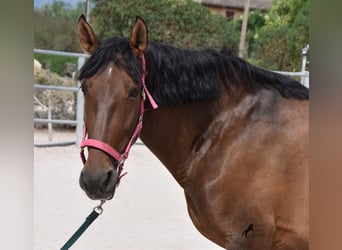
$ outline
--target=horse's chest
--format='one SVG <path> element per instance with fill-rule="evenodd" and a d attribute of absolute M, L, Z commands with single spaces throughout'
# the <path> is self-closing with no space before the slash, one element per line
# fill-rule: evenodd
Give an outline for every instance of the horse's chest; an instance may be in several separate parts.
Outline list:
<path fill-rule="evenodd" d="M 225 241 L 225 229 L 219 225 L 216 220 L 214 214 L 210 210 L 207 205 L 191 199 L 189 195 L 185 193 L 189 215 L 193 223 L 199 232 L 212 241 L 221 246 L 224 247 Z"/>

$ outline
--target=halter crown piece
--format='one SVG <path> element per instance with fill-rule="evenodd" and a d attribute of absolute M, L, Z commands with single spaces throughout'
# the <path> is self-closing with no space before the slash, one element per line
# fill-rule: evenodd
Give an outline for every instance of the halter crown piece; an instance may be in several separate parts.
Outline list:
<path fill-rule="evenodd" d="M 94 139 L 87 139 L 87 130 L 84 125 L 83 136 L 82 141 L 80 146 L 81 150 L 80 153 L 81 159 L 84 165 L 86 162 L 86 158 L 84 154 L 84 147 L 90 147 L 98 149 L 104 152 L 115 159 L 119 162 L 118 169 L 118 177 L 116 185 L 117 186 L 119 185 L 121 178 L 127 174 L 128 172 L 122 173 L 123 167 L 125 161 L 128 157 L 129 152 L 132 146 L 136 141 L 140 134 L 143 124 L 143 118 L 145 109 L 144 108 L 144 104 L 146 97 L 146 95 L 153 109 L 159 108 L 157 104 L 148 90 L 145 83 L 146 68 L 146 64 L 144 54 L 141 58 L 143 71 L 141 80 L 142 86 L 140 106 L 140 112 L 138 121 L 134 131 L 123 153 L 120 153 L 108 144 L 98 140 Z"/>

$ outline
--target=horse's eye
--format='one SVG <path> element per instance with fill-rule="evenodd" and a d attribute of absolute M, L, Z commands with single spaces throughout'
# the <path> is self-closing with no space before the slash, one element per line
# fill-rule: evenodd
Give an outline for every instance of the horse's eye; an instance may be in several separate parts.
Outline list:
<path fill-rule="evenodd" d="M 85 82 L 83 80 L 80 87 L 83 93 L 85 94 L 87 90 L 87 86 Z"/>
<path fill-rule="evenodd" d="M 138 87 L 134 87 L 136 88 L 132 88 L 129 93 L 128 96 L 128 97 L 133 98 L 137 97 L 140 91 L 140 88 Z"/>

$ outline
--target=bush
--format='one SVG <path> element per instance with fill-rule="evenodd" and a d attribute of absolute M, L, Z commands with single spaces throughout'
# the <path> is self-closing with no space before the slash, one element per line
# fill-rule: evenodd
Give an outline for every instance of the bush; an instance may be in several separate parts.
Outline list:
<path fill-rule="evenodd" d="M 48 116 L 47 110 L 48 109 L 44 108 L 49 106 L 49 98 L 51 101 L 52 115 L 52 119 L 57 119 L 76 120 L 76 93 L 67 91 L 47 90 L 35 89 L 34 94 L 34 118 L 41 118 L 46 119 Z M 34 83 L 36 84 L 51 85 L 73 87 L 76 87 L 76 81 L 71 79 L 66 79 L 61 77 L 57 74 L 46 69 L 42 69 L 41 71 L 34 76 Z M 53 127 L 57 128 L 67 128 L 74 127 L 74 125 L 53 124 Z M 43 123 L 38 123 L 34 125 L 37 128 L 45 127 L 48 125 Z"/>
<path fill-rule="evenodd" d="M 85 1 L 80 1 L 75 8 L 71 8 L 71 5 L 62 1 L 54 1 L 43 6 L 39 9 L 34 9 L 34 30 L 33 35 L 34 43 L 34 47 L 39 49 L 56 50 L 61 51 L 78 52 L 82 51 L 79 45 L 79 41 L 77 35 L 77 30 L 76 25 L 78 16 L 82 13 L 84 13 L 85 7 Z"/>

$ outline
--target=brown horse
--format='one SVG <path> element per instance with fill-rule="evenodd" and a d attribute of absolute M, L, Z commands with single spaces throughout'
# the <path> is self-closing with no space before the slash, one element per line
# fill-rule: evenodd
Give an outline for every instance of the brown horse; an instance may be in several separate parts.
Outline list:
<path fill-rule="evenodd" d="M 100 42 L 82 15 L 77 26 L 82 48 L 91 55 L 81 70 L 79 75 L 85 99 L 85 125 L 89 138 L 103 143 L 121 153 L 125 152 L 138 123 L 142 120 L 141 105 L 146 105 L 142 112 L 144 116 L 140 138 L 167 168 L 184 190 L 189 214 L 195 226 L 204 236 L 224 248 L 241 250 L 261 249 L 308 249 L 309 191 L 308 134 L 309 130 L 308 89 L 291 79 L 253 66 L 241 59 L 212 50 L 185 50 L 149 41 L 147 27 L 144 21 L 138 17 L 131 32 L 130 38 L 111 38 Z M 80 177 L 80 185 L 91 199 L 112 199 L 119 176 L 118 169 L 122 162 L 100 147 L 88 145 L 88 156 Z M 151 106 L 153 99 L 160 106 L 155 109 Z M 144 95 L 150 93 L 151 97 L 144 102 Z M 142 84 L 146 79 L 146 89 Z"/>

